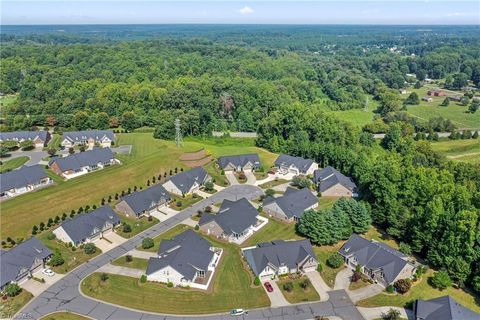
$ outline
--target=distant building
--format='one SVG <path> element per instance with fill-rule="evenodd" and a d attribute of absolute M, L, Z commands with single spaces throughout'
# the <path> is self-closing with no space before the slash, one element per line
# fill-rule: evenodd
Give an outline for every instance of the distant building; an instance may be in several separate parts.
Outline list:
<path fill-rule="evenodd" d="M 399 93 L 403 95 L 406 94 L 407 94 L 407 90 L 405 89 L 401 89 L 400 88 Z"/>
<path fill-rule="evenodd" d="M 314 174 L 313 181 L 317 186 L 317 191 L 321 193 L 322 196 L 345 197 L 357 197 L 357 187 L 351 178 L 347 177 L 332 167 L 329 166 L 322 169 L 315 170 Z"/>
<path fill-rule="evenodd" d="M 450 101 L 461 102 L 461 101 L 463 97 L 459 96 L 449 96 L 448 98 Z"/>
<path fill-rule="evenodd" d="M 427 93 L 428 96 L 432 96 L 439 97 L 446 96 L 446 93 L 444 91 L 438 90 L 429 90 Z"/>
<path fill-rule="evenodd" d="M 78 145 L 83 145 L 87 146 L 92 147 L 96 145 L 103 147 L 110 147 L 112 142 L 115 140 L 115 136 L 112 130 L 89 130 L 85 131 L 80 131 L 64 132 L 62 136 L 61 146 L 65 148 L 69 148 Z"/>
<path fill-rule="evenodd" d="M 424 96 L 423 98 L 422 96 L 422 101 L 431 102 L 434 100 L 430 97 L 426 96 Z"/>
<path fill-rule="evenodd" d="M 167 181 L 162 185 L 167 191 L 180 196 L 191 194 L 199 190 L 207 181 L 212 179 L 202 167 L 198 167 L 187 171 L 181 172 L 173 176 Z"/>
<path fill-rule="evenodd" d="M 297 175 L 308 175 L 313 173 L 318 168 L 318 164 L 313 161 L 313 160 L 301 158 L 302 157 L 296 157 L 284 154 L 281 154 L 276 160 L 274 164 L 278 171 L 283 174 L 290 173 Z"/>
<path fill-rule="evenodd" d="M 298 221 L 305 211 L 317 208 L 318 206 L 318 198 L 307 188 L 298 190 L 293 188 L 288 188 L 284 194 L 284 195 L 276 198 L 272 197 L 267 197 L 263 202 L 263 211 L 269 215 L 274 217 L 279 220 L 289 222 L 293 222 Z"/>
<path fill-rule="evenodd" d="M 132 194 L 124 196 L 120 202 L 116 205 L 116 209 L 127 216 L 132 216 L 139 217 L 143 215 L 149 215 L 167 204 L 171 201 L 171 196 L 161 184 L 157 184 L 146 189 L 134 192 Z"/>
<path fill-rule="evenodd" d="M 440 297 L 428 300 L 422 300 L 420 299 L 415 301 L 413 308 L 415 320 L 480 320 L 480 314 L 472 311 L 459 303 L 449 296 Z"/>
<path fill-rule="evenodd" d="M 32 142 L 36 148 L 41 148 L 46 147 L 51 138 L 50 132 L 46 131 L 16 131 L 14 132 L 0 132 L 0 142 L 10 141 L 14 141 L 19 144 L 24 141 L 32 141 Z"/>
<path fill-rule="evenodd" d="M 251 171 L 259 169 L 261 166 L 260 160 L 258 154 L 243 154 L 241 155 L 223 156 L 218 158 L 218 163 L 220 168 L 225 171 L 242 171 L 251 170 Z"/>
<path fill-rule="evenodd" d="M 35 165 L 33 166 L 23 166 L 18 169 L 1 174 L 0 175 L 0 196 L 13 197 L 48 185 L 53 181 L 48 176 L 41 165 Z"/>

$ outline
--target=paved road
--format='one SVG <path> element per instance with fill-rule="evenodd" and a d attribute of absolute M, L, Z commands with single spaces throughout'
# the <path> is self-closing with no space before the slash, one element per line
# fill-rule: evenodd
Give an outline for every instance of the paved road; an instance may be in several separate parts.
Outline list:
<path fill-rule="evenodd" d="M 0 159 L 3 161 L 7 161 L 11 159 L 17 158 L 25 156 L 29 157 L 29 160 L 24 164 L 27 166 L 32 166 L 38 164 L 38 163 L 43 160 L 41 159 L 48 156 L 48 152 L 40 150 L 36 149 L 38 150 L 24 151 L 18 151 L 10 152 L 10 156 L 5 158 Z"/>

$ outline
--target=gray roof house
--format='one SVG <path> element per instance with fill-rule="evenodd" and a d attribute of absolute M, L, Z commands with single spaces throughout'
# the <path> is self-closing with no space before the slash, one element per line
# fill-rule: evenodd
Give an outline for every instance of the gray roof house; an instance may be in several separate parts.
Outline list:
<path fill-rule="evenodd" d="M 355 197 L 356 195 L 357 187 L 351 178 L 347 177 L 332 167 L 328 166 L 322 169 L 316 170 L 314 172 L 313 182 L 317 184 L 318 192 L 322 193 L 322 196 L 336 196 Z"/>
<path fill-rule="evenodd" d="M 124 214 L 128 216 L 134 216 L 138 217 L 142 215 L 150 212 L 167 203 L 171 200 L 171 196 L 161 184 L 156 184 L 144 190 L 136 191 L 129 195 L 124 196 L 122 200 L 116 205 L 116 209 Z"/>
<path fill-rule="evenodd" d="M 368 240 L 355 234 L 353 234 L 345 244 L 341 248 L 338 253 L 345 258 L 347 266 L 355 270 L 356 265 L 360 265 L 363 273 L 375 281 L 385 286 L 392 284 L 399 279 L 404 279 L 412 276 L 416 268 L 414 264 L 408 260 L 408 256 L 398 251 L 383 243 L 372 240 Z"/>
<path fill-rule="evenodd" d="M 255 170 L 261 168 L 261 163 L 258 154 L 244 154 L 240 155 L 223 156 L 218 158 L 218 162 L 219 166 L 222 170 L 233 170 L 237 171 L 250 170 Z"/>
<path fill-rule="evenodd" d="M 162 239 L 158 253 L 158 257 L 153 257 L 149 259 L 146 273 L 148 281 L 154 281 L 166 283 L 171 282 L 176 286 L 191 286 L 206 289 L 221 254 L 221 251 L 213 248 L 209 242 L 192 230 L 188 230 L 170 239 Z"/>
<path fill-rule="evenodd" d="M 89 213 L 78 215 L 72 219 L 64 221 L 61 226 L 54 230 L 53 232 L 59 240 L 77 246 L 85 242 L 92 242 L 102 237 L 107 233 L 113 230 L 114 227 L 120 224 L 120 217 L 114 212 L 112 208 L 107 205 L 96 209 Z"/>
<path fill-rule="evenodd" d="M 277 197 L 267 197 L 263 202 L 263 211 L 279 220 L 291 222 L 298 220 L 303 215 L 305 211 L 318 207 L 318 198 L 307 188 L 301 189 L 287 188 L 287 189 L 283 196 Z"/>
<path fill-rule="evenodd" d="M 19 244 L 15 247 L 7 251 L 3 250 L 1 252 L 0 261 L 1 269 L 0 267 L 1 281 L 0 286 L 3 290 L 10 282 L 20 283 L 32 276 L 32 274 L 40 270 L 45 267 L 45 263 L 52 254 L 51 250 L 44 246 L 37 238 L 33 237 Z"/>
<path fill-rule="evenodd" d="M 41 165 L 35 165 L 33 166 L 22 166 L 21 168 L 1 174 L 0 175 L 0 194 L 8 196 L 14 196 L 26 192 L 31 191 L 37 188 L 51 183 L 51 179 L 49 178 Z"/>
<path fill-rule="evenodd" d="M 112 144 L 110 143 L 115 140 L 115 136 L 112 130 L 88 130 L 84 131 L 79 131 L 63 132 L 61 144 L 64 147 L 70 147 L 74 145 L 85 145 L 87 144 L 92 145 L 96 143 L 100 144 L 103 147 L 108 147 Z"/>
<path fill-rule="evenodd" d="M 194 192 L 200 189 L 200 188 L 206 181 L 210 180 L 210 176 L 207 173 L 203 167 L 197 167 L 187 171 L 181 172 L 173 176 L 167 181 L 162 186 L 169 192 L 179 195 L 186 195 Z"/>
<path fill-rule="evenodd" d="M 94 170 L 101 169 L 106 166 L 112 165 L 117 163 L 113 153 L 110 148 L 94 148 L 94 149 L 69 155 L 65 157 L 57 157 L 50 161 L 49 166 L 55 173 L 66 178 L 70 178 L 87 173 Z"/>
<path fill-rule="evenodd" d="M 268 220 L 267 218 L 261 217 L 255 207 L 245 198 L 242 198 L 236 201 L 224 200 L 217 214 L 204 213 L 199 221 L 200 230 L 210 235 L 220 238 L 225 238 L 232 242 L 241 243 L 252 234 L 263 226 Z"/>
<path fill-rule="evenodd" d="M 415 320 L 480 320 L 480 314 L 473 311 L 456 302 L 451 296 L 444 296 L 428 300 L 417 300 L 414 304 L 414 310 Z"/>
<path fill-rule="evenodd" d="M 309 240 L 305 239 L 304 240 L 292 241 L 277 240 L 267 243 L 260 243 L 256 246 L 242 249 L 243 254 L 255 275 L 261 277 L 270 277 L 283 274 L 301 272 L 299 271 L 307 272 L 316 270 L 318 266 L 318 261 Z"/>
<path fill-rule="evenodd" d="M 50 140 L 51 136 L 48 131 L 16 131 L 12 132 L 0 132 L 0 142 L 9 141 L 14 141 L 19 143 L 26 140 L 32 141 L 36 147 L 42 147 L 46 146 Z"/>
<path fill-rule="evenodd" d="M 281 173 L 292 173 L 296 175 L 300 174 L 305 175 L 313 174 L 314 170 L 318 169 L 318 164 L 313 161 L 314 160 L 309 159 L 305 159 L 300 157 L 296 157 L 285 154 L 281 154 L 276 160 L 274 164 L 278 169 Z"/>

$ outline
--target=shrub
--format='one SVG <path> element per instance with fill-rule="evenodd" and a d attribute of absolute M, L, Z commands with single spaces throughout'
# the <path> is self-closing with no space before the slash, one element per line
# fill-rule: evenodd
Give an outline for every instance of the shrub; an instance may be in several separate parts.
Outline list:
<path fill-rule="evenodd" d="M 389 293 L 394 293 L 395 289 L 393 285 L 390 285 L 386 287 L 386 291 Z"/>
<path fill-rule="evenodd" d="M 394 284 L 394 286 L 397 292 L 401 294 L 404 294 L 409 291 L 411 287 L 411 283 L 410 279 L 398 279 Z"/>
<path fill-rule="evenodd" d="M 199 224 L 195 225 L 194 229 L 197 231 L 199 230 L 199 225 L 197 225 Z"/>
<path fill-rule="evenodd" d="M 153 221 L 153 217 L 149 215 L 147 219 L 150 223 L 151 222 Z"/>
<path fill-rule="evenodd" d="M 142 240 L 142 248 L 144 249 L 148 249 L 153 247 L 154 246 L 154 242 L 152 238 L 147 237 Z"/>
<path fill-rule="evenodd" d="M 147 276 L 146 275 L 142 275 L 140 278 L 140 282 L 142 283 L 146 283 L 147 279 Z"/>
<path fill-rule="evenodd" d="M 32 235 L 36 235 L 38 231 L 38 228 L 35 224 L 32 228 L 32 233 L 31 231 Z"/>
<path fill-rule="evenodd" d="M 354 271 L 352 276 L 351 278 L 351 282 L 358 282 L 361 278 L 361 273 L 357 271 Z"/>
<path fill-rule="evenodd" d="M 269 190 L 268 188 L 265 192 L 265 196 L 269 197 L 273 197 L 275 193 L 275 190 L 269 188 Z"/>
<path fill-rule="evenodd" d="M 58 266 L 63 264 L 64 262 L 64 260 L 60 252 L 61 251 L 56 250 L 52 257 L 48 263 L 51 266 Z"/>
<path fill-rule="evenodd" d="M 107 273 L 102 273 L 100 277 L 100 280 L 103 282 L 107 281 L 109 277 Z"/>
<path fill-rule="evenodd" d="M 133 257 L 130 255 L 126 255 L 125 257 L 125 261 L 128 263 L 133 261 Z"/>
<path fill-rule="evenodd" d="M 11 283 L 6 287 L 5 291 L 7 295 L 7 296 L 12 297 L 17 296 L 21 291 L 22 290 L 19 285 L 15 283 Z"/>
<path fill-rule="evenodd" d="M 310 282 L 309 279 L 305 279 L 301 282 L 300 283 L 300 287 L 305 290 L 310 286 Z"/>
<path fill-rule="evenodd" d="M 318 263 L 317 270 L 317 272 L 321 273 L 323 271 L 323 267 L 321 263 Z"/>
<path fill-rule="evenodd" d="M 254 285 L 257 286 L 259 286 L 261 283 L 260 279 L 257 275 L 257 277 L 255 277 L 254 281 Z"/>
<path fill-rule="evenodd" d="M 90 255 L 95 253 L 97 249 L 95 245 L 96 244 L 90 243 L 88 243 L 84 245 L 84 249 L 83 247 L 85 253 Z"/>
<path fill-rule="evenodd" d="M 206 208 L 205 206 L 205 212 L 207 213 L 211 213 L 212 211 L 212 207 L 211 206 L 207 206 Z"/>
<path fill-rule="evenodd" d="M 238 176 L 240 180 L 246 180 L 246 175 L 242 172 L 240 172 Z"/>
<path fill-rule="evenodd" d="M 47 239 L 49 240 L 53 240 L 57 237 L 56 236 L 53 232 L 51 232 L 47 235 Z"/>
<path fill-rule="evenodd" d="M 382 319 L 385 320 L 399 320 L 401 315 L 399 311 L 395 309 L 391 308 L 387 313 L 382 313 Z"/>
<path fill-rule="evenodd" d="M 214 190 L 214 186 L 213 182 L 209 181 L 205 183 L 204 186 L 206 191 L 212 191 Z"/>
<path fill-rule="evenodd" d="M 451 286 L 453 282 L 447 272 L 443 271 L 440 271 L 435 273 L 433 277 L 431 278 L 430 282 L 432 286 L 440 290 L 443 290 Z"/>
<path fill-rule="evenodd" d="M 287 282 L 283 285 L 283 289 L 288 292 L 291 292 L 293 290 L 293 286 L 292 282 Z"/>
<path fill-rule="evenodd" d="M 342 265 L 344 261 L 342 256 L 340 254 L 336 253 L 334 253 L 327 259 L 327 263 L 330 267 L 334 268 L 338 268 Z"/>
<path fill-rule="evenodd" d="M 177 207 L 181 207 L 182 205 L 182 201 L 177 201 L 176 204 Z"/>
<path fill-rule="evenodd" d="M 173 287 L 173 283 L 172 282 L 168 282 L 167 285 L 168 288 L 172 288 Z"/>
<path fill-rule="evenodd" d="M 132 230 L 132 228 L 130 224 L 126 223 L 124 223 L 122 229 L 123 232 L 126 233 L 130 233 Z"/>

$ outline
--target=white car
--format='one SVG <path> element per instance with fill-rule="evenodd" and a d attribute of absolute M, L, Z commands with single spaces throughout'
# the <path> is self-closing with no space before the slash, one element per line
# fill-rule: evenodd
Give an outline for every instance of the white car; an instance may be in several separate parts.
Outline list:
<path fill-rule="evenodd" d="M 54 272 L 50 269 L 49 268 L 47 269 L 42 270 L 42 273 L 46 275 L 51 277 L 55 275 L 55 272 Z"/>
<path fill-rule="evenodd" d="M 243 309 L 233 309 L 232 311 L 231 309 L 230 315 L 233 316 L 238 316 L 246 314 L 248 314 L 248 311 L 247 311 Z"/>

